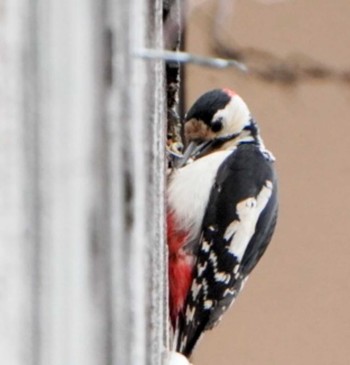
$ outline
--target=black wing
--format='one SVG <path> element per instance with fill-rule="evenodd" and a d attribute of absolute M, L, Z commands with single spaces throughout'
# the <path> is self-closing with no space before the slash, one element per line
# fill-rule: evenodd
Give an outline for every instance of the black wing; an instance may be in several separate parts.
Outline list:
<path fill-rule="evenodd" d="M 204 217 L 196 265 L 191 289 L 187 297 L 184 309 L 180 316 L 178 327 L 177 350 L 185 355 L 189 356 L 200 336 L 204 331 L 213 327 L 221 318 L 222 314 L 226 311 L 240 291 L 245 280 L 260 259 L 271 239 L 276 224 L 277 214 L 277 182 L 272 159 L 255 145 L 247 144 L 242 144 L 224 161 L 220 167 L 211 193 L 207 210 Z"/>

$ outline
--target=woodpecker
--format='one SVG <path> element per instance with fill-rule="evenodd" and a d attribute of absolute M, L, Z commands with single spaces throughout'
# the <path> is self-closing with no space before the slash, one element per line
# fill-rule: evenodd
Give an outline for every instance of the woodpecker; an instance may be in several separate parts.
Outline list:
<path fill-rule="evenodd" d="M 201 95 L 185 116 L 184 132 L 188 146 L 179 167 L 170 175 L 167 191 L 167 234 L 169 257 L 169 289 L 170 317 L 174 333 L 175 350 L 189 357 L 203 332 L 214 327 L 237 297 L 249 275 L 265 251 L 272 237 L 276 225 L 278 208 L 277 181 L 274 165 L 275 157 L 265 147 L 256 122 L 242 98 L 231 89 L 216 89 Z"/>

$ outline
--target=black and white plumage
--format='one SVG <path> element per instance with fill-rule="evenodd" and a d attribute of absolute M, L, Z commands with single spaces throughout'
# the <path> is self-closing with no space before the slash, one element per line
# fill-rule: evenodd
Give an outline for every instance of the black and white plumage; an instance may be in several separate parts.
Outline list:
<path fill-rule="evenodd" d="M 276 224 L 278 204 L 277 193 L 277 181 L 274 165 L 274 156 L 264 147 L 257 125 L 243 100 L 233 90 L 217 89 L 202 95 L 187 113 L 185 127 L 186 138 L 197 146 L 192 153 L 187 153 L 186 159 L 192 157 L 193 161 L 176 170 L 171 178 L 168 189 L 168 214 L 171 218 L 171 233 L 168 228 L 170 292 L 170 310 L 175 333 L 176 350 L 189 357 L 201 334 L 217 324 L 223 314 L 234 301 L 252 270 L 258 262 L 270 241 Z M 182 270 L 183 266 L 192 273 L 181 294 L 177 291 L 177 285 L 183 285 Z M 178 295 L 185 295 L 180 301 Z"/>

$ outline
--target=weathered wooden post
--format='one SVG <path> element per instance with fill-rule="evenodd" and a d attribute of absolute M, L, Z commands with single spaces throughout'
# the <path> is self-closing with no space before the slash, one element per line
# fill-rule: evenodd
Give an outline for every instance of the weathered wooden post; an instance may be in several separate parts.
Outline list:
<path fill-rule="evenodd" d="M 1 77 L 0 164 L 0 273 L 2 297 L 0 304 L 0 356 L 3 364 L 20 365 L 159 364 L 167 341 L 164 233 L 164 145 L 165 135 L 163 68 L 161 61 L 145 61 L 134 56 L 136 49 L 145 47 L 162 48 L 162 0 L 143 1 L 107 0 L 103 1 L 65 0 L 4 0 L 0 10 Z"/>

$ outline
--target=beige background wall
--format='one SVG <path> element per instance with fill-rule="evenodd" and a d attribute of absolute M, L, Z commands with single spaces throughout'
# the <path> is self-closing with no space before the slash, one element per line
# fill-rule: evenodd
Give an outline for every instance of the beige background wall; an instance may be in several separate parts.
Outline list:
<path fill-rule="evenodd" d="M 232 69 L 223 71 L 189 66 L 187 70 L 187 96 L 189 105 L 203 92 L 209 89 L 224 86 L 234 88 L 246 101 L 259 122 L 266 145 L 276 155 L 280 181 L 280 217 L 278 227 L 271 246 L 248 282 L 244 291 L 219 326 L 205 336 L 198 347 L 193 360 L 196 365 L 276 365 L 350 365 L 350 244 L 349 239 L 350 219 L 350 140 L 350 82 L 350 0 L 287 1 L 268 6 L 261 1 L 245 0 L 236 1 L 233 9 L 231 0 L 226 0 L 226 7 L 220 20 L 220 37 L 230 47 L 237 45 L 249 49 L 248 64 L 253 50 L 260 50 L 253 63 L 267 67 L 279 60 L 295 63 L 294 71 L 300 76 L 302 69 L 315 64 L 326 72 L 321 79 L 303 75 L 293 83 L 267 82 L 253 75 L 244 76 Z M 188 51 L 205 55 L 212 55 L 212 30 L 217 10 L 216 1 L 199 1 L 191 10 L 188 22 Z M 261 50 L 266 51 L 263 58 Z"/>

